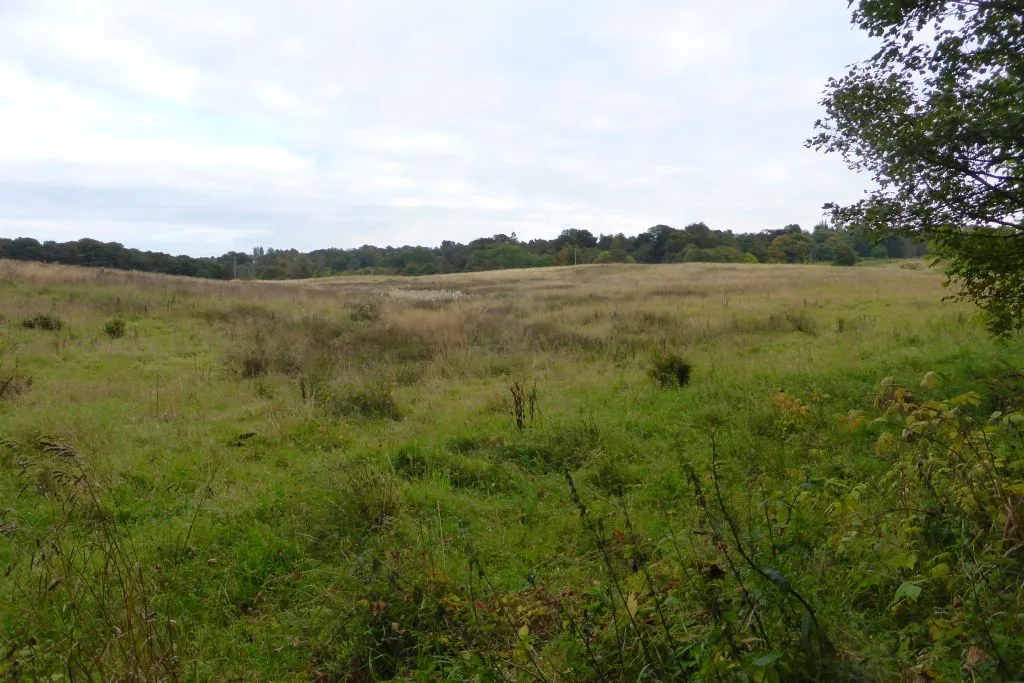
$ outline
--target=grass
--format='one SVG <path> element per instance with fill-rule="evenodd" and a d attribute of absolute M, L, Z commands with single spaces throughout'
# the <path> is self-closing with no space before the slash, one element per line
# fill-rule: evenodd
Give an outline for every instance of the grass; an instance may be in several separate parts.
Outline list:
<path fill-rule="evenodd" d="M 1018 552 L 1024 473 L 1017 472 L 1020 343 L 996 346 L 973 322 L 972 308 L 943 302 L 942 276 L 928 268 L 729 265 L 598 266 L 401 279 L 373 277 L 282 283 L 200 281 L 124 272 L 0 262 L 0 568 L 0 675 L 32 679 L 61 674 L 84 679 L 223 680 L 637 680 L 862 680 L 1011 679 L 1022 670 Z M 61 326 L 23 326 L 39 316 L 60 320 Z"/>

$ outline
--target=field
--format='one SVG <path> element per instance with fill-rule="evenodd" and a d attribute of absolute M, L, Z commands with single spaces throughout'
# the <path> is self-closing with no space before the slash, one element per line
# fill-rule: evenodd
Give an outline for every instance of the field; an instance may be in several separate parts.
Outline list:
<path fill-rule="evenodd" d="M 850 268 L 788 265 L 608 265 L 412 278 L 344 278 L 283 283 L 210 281 L 0 261 L 0 639 L 0 677 L 57 680 L 709 680 L 1012 680 L 1024 667 L 1020 544 L 1024 537 L 1024 475 L 1019 464 L 1022 344 L 996 344 L 974 322 L 971 306 L 944 301 L 943 276 L 921 263 Z"/>

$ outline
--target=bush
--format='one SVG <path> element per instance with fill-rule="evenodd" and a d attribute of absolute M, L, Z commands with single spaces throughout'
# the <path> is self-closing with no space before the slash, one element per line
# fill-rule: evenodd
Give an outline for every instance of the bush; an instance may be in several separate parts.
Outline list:
<path fill-rule="evenodd" d="M 34 329 L 48 331 L 58 331 L 62 329 L 64 325 L 63 321 L 59 318 L 53 315 L 41 314 L 29 319 L 25 319 L 22 323 L 23 327 L 27 329 Z"/>
<path fill-rule="evenodd" d="M 683 358 L 675 354 L 669 354 L 656 359 L 648 372 L 649 376 L 657 382 L 663 389 L 686 386 L 689 382 L 692 366 Z"/>
<path fill-rule="evenodd" d="M 126 332 L 126 322 L 120 318 L 114 318 L 106 323 L 103 328 L 105 333 L 112 339 L 119 339 L 125 336 Z"/>
<path fill-rule="evenodd" d="M 835 247 L 834 251 L 835 255 L 833 261 L 833 265 L 844 266 L 852 266 L 856 265 L 858 259 L 856 251 L 848 245 L 844 244 L 840 244 Z"/>

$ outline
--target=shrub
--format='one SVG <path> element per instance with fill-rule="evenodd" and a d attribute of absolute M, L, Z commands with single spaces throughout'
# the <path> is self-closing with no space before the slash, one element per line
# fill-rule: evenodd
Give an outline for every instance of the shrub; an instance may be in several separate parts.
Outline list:
<path fill-rule="evenodd" d="M 689 383 L 692 365 L 680 356 L 675 354 L 667 354 L 656 359 L 648 372 L 649 376 L 659 384 L 663 389 L 685 386 Z"/>
<path fill-rule="evenodd" d="M 55 316 L 46 314 L 41 314 L 31 318 L 25 319 L 22 323 L 23 327 L 27 329 L 34 329 L 48 331 L 58 331 L 62 329 L 64 325 L 63 321 L 59 318 Z"/>
<path fill-rule="evenodd" d="M 126 332 L 126 322 L 120 318 L 114 318 L 106 323 L 104 326 L 104 332 L 112 339 L 119 339 L 125 336 Z"/>
<path fill-rule="evenodd" d="M 834 250 L 834 255 L 833 264 L 839 266 L 852 266 L 856 265 L 858 259 L 856 251 L 848 245 L 844 244 L 838 244 Z"/>

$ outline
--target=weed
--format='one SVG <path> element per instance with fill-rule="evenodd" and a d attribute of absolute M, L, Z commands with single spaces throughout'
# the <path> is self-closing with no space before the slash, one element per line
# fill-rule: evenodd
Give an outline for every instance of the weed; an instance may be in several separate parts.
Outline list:
<path fill-rule="evenodd" d="M 64 321 L 54 315 L 46 314 L 40 314 L 22 321 L 22 326 L 27 329 L 41 330 L 46 331 L 60 331 L 64 326 Z"/>
<path fill-rule="evenodd" d="M 271 365 L 271 360 L 266 350 L 255 346 L 250 346 L 240 351 L 237 357 L 238 368 L 242 377 L 249 378 L 256 378 L 264 376 L 269 372 Z"/>
<path fill-rule="evenodd" d="M 33 385 L 33 377 L 19 374 L 19 369 L 16 362 L 13 367 L 7 368 L 0 362 L 0 401 L 14 398 L 28 390 Z"/>
<path fill-rule="evenodd" d="M 402 497 L 396 480 L 393 474 L 366 461 L 360 461 L 347 467 L 340 485 L 342 496 L 339 503 L 347 512 L 343 518 L 359 521 L 370 528 L 387 528 L 392 526 L 402 507 Z"/>
<path fill-rule="evenodd" d="M 115 499 L 105 497 L 109 488 L 94 480 L 79 452 L 69 445 L 41 438 L 33 449 L 27 449 L 19 466 L 21 480 L 31 482 L 50 504 L 50 524 L 30 530 L 37 540 L 31 562 L 7 568 L 16 597 L 24 604 L 35 606 L 20 629 L 11 632 L 5 673 L 17 677 L 47 678 L 56 665 L 72 677 L 87 680 L 179 680 L 182 672 L 175 622 L 157 600 L 155 582 L 117 520 Z M 40 647 L 40 638 L 69 644 L 62 652 Z M 61 619 L 58 615 L 73 609 L 74 619 Z"/>
<path fill-rule="evenodd" d="M 327 391 L 320 401 L 330 415 L 338 417 L 361 417 L 369 419 L 401 420 L 403 415 L 394 393 L 392 383 L 383 381 L 351 386 L 336 386 Z"/>
<path fill-rule="evenodd" d="M 538 406 L 536 380 L 527 391 L 525 384 L 515 379 L 508 388 L 512 399 L 512 408 L 511 413 L 518 431 L 522 432 L 528 424 L 532 425 L 536 416 L 539 412 Z"/>
<path fill-rule="evenodd" d="M 676 354 L 668 353 L 655 358 L 651 367 L 648 371 L 648 375 L 663 389 L 684 387 L 689 383 L 692 369 L 692 365 L 682 357 Z"/>
<path fill-rule="evenodd" d="M 350 319 L 359 322 L 376 322 L 381 318 L 379 308 L 375 303 L 362 303 L 355 307 L 350 314 Z"/>
<path fill-rule="evenodd" d="M 817 321 L 804 310 L 796 310 L 792 308 L 787 308 L 781 315 L 793 331 L 811 335 L 816 335 L 818 331 Z"/>

